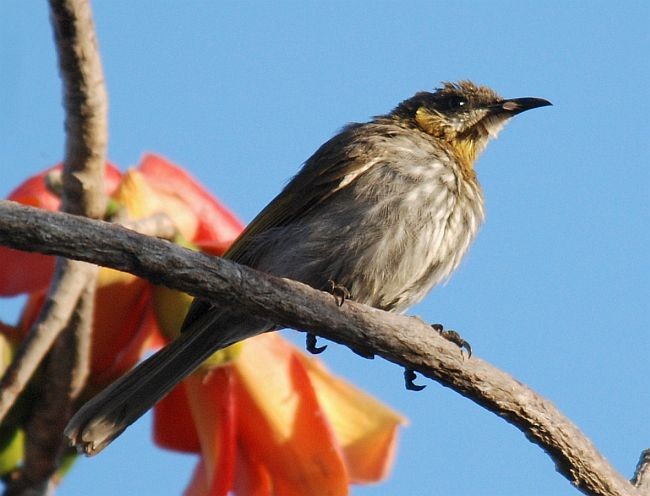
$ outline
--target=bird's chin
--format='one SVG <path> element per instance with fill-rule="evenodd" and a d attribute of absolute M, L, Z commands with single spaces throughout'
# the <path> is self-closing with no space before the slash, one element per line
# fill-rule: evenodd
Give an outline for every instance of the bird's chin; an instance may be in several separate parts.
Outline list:
<path fill-rule="evenodd" d="M 503 115 L 498 114 L 496 115 L 489 115 L 484 118 L 481 122 L 485 129 L 487 136 L 491 139 L 496 139 L 508 120 L 508 117 Z"/>

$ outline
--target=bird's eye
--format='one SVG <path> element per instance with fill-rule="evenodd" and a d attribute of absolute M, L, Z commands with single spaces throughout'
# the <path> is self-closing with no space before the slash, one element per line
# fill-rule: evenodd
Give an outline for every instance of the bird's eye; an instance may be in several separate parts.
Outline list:
<path fill-rule="evenodd" d="M 447 105 L 450 110 L 459 110 L 465 108 L 467 105 L 467 99 L 461 96 L 453 95 L 448 97 L 447 101 Z"/>

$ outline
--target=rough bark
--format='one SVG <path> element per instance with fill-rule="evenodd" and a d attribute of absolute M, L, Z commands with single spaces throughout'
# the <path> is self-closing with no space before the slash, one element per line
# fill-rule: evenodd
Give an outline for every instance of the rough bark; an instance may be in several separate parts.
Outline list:
<path fill-rule="evenodd" d="M 641 493 L 615 470 L 595 448 L 589 439 L 549 401 L 509 375 L 474 355 L 469 359 L 453 344 L 442 338 L 420 319 L 388 313 L 349 301 L 339 308 L 332 295 L 318 291 L 300 283 L 267 275 L 223 259 L 187 250 L 162 240 L 144 236 L 117 225 L 57 213 L 45 212 L 2 200 L 0 204 L 0 243 L 14 248 L 69 257 L 133 273 L 156 283 L 192 294 L 245 308 L 253 314 L 266 316 L 279 325 L 315 334 L 366 353 L 371 353 L 418 372 L 456 391 L 516 426 L 532 442 L 544 449 L 555 462 L 557 470 L 584 493 L 603 495 L 628 495 Z"/>

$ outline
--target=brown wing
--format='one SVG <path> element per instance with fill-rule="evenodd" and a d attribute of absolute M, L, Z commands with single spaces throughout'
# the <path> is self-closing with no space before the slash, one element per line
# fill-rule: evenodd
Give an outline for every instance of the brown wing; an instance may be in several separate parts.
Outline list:
<path fill-rule="evenodd" d="M 255 236 L 269 229 L 293 223 L 326 199 L 349 184 L 353 178 L 367 170 L 373 164 L 368 159 L 367 147 L 361 146 L 357 140 L 363 133 L 364 124 L 353 124 L 348 126 L 339 134 L 331 139 L 319 148 L 299 172 L 287 185 L 256 217 L 241 234 L 223 257 L 236 261 L 242 261 L 247 241 L 251 236 Z"/>
<path fill-rule="evenodd" d="M 363 132 L 364 124 L 353 124 L 348 126 L 340 133 L 321 146 L 292 179 L 278 196 L 269 203 L 244 230 L 223 257 L 245 264 L 250 255 L 246 253 L 247 240 L 274 227 L 279 227 L 296 221 L 324 200 L 350 183 L 351 179 L 366 171 L 373 163 L 368 163 L 369 149 L 356 141 Z M 182 331 L 186 330 L 212 308 L 212 304 L 208 301 L 197 298 L 193 302 L 182 326 Z"/>

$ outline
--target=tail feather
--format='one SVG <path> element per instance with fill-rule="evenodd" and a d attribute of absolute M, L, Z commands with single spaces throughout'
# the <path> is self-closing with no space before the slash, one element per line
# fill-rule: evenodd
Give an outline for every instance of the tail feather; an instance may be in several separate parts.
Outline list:
<path fill-rule="evenodd" d="M 192 328 L 184 332 L 174 341 L 147 359 L 99 393 L 83 406 L 70 420 L 64 433 L 80 452 L 90 456 L 98 453 L 150 408 L 167 394 L 216 350 L 224 348 L 229 345 L 267 330 L 270 326 L 254 321 L 249 318 L 233 318 L 230 314 L 225 320 L 223 314 L 213 311 L 204 316 L 210 321 L 200 318 Z"/>

